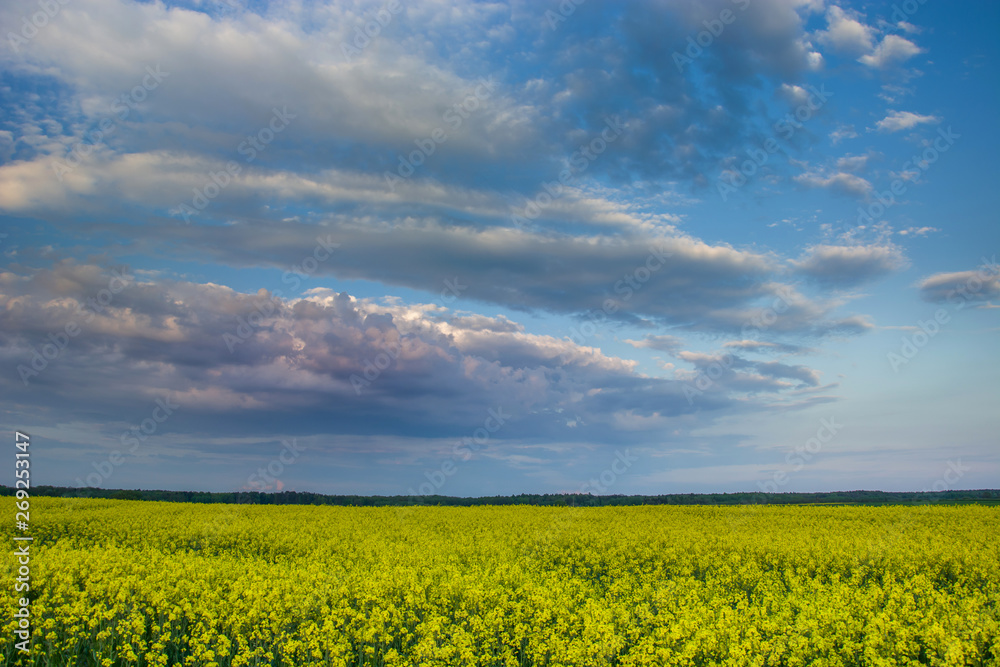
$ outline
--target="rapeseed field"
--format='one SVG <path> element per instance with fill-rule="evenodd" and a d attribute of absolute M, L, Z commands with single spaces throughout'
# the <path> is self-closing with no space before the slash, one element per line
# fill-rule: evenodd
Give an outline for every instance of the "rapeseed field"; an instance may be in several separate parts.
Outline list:
<path fill-rule="evenodd" d="M 588 666 L 792 666 L 1000 665 L 1000 508 L 976 506 L 855 507 L 807 506 L 562 508 L 542 507 L 399 508 L 209 505 L 35 497 L 32 502 L 31 652 L 25 656 L 14 649 L 16 621 L 3 613 L 0 652 L 5 664 L 114 667 L 409 666 L 583 667 Z M 0 570 L 3 610 L 15 608 L 15 562 L 8 557 Z M 15 531 L 2 530 L 9 545 Z"/>

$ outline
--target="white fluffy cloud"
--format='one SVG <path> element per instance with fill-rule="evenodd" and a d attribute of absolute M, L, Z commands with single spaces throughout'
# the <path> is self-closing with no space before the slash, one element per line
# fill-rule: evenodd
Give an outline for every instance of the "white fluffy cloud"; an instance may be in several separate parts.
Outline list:
<path fill-rule="evenodd" d="M 890 34 L 884 37 L 871 54 L 867 54 L 859 58 L 859 62 L 877 69 L 882 69 L 900 64 L 912 57 L 924 51 L 911 41 L 897 35 Z"/>
<path fill-rule="evenodd" d="M 841 171 L 837 171 L 832 173 L 808 172 L 795 176 L 794 181 L 806 187 L 831 189 L 846 194 L 858 197 L 864 197 L 873 191 L 873 186 L 865 179 L 854 174 Z"/>
<path fill-rule="evenodd" d="M 911 41 L 896 34 L 887 34 L 878 42 L 878 30 L 866 24 L 861 14 L 832 4 L 826 11 L 827 29 L 815 34 L 819 42 L 838 53 L 856 59 L 862 64 L 875 69 L 885 69 L 897 66 L 914 56 L 924 51 Z"/>
<path fill-rule="evenodd" d="M 873 47 L 874 32 L 872 28 L 862 23 L 856 15 L 849 13 L 840 7 L 833 4 L 827 11 L 826 16 L 828 27 L 817 35 L 819 42 L 832 48 L 837 52 L 856 57 L 871 52 Z"/>
<path fill-rule="evenodd" d="M 894 132 L 908 130 L 921 124 L 928 124 L 939 123 L 942 119 L 933 115 L 923 115 L 907 111 L 896 111 L 890 110 L 887 116 L 877 122 L 876 127 L 879 131 L 890 132 Z"/>

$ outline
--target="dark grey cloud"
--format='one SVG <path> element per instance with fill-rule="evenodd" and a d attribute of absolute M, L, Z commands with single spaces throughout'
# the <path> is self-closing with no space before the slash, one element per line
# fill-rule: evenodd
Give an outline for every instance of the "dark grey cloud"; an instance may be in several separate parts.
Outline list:
<path fill-rule="evenodd" d="M 427 221 L 376 228 L 334 222 L 322 227 L 288 222 L 280 226 L 247 223 L 211 228 L 177 226 L 163 231 L 157 245 L 166 239 L 180 242 L 186 254 L 192 252 L 231 264 L 285 268 L 299 264 L 320 237 L 340 243 L 340 250 L 316 268 L 316 275 L 331 275 L 343 279 L 364 279 L 440 293 L 444 279 L 457 278 L 465 286 L 461 297 L 518 309 L 593 316 L 624 322 L 663 324 L 706 333 L 743 331 L 765 328 L 772 333 L 819 335 L 832 332 L 859 333 L 871 328 L 863 318 L 834 316 L 838 303 L 809 298 L 775 280 L 780 268 L 772 256 L 722 245 L 714 246 L 686 236 L 633 235 L 615 238 L 598 238 L 498 229 L 478 229 Z M 774 322 L 754 324 L 770 308 L 781 312 Z"/>
<path fill-rule="evenodd" d="M 789 365 L 774 361 L 768 362 L 754 361 L 727 351 L 708 353 L 681 351 L 675 357 L 694 366 L 694 371 L 679 371 L 678 378 L 687 383 L 689 395 L 696 390 L 699 398 L 705 394 L 725 395 L 731 392 L 745 392 L 751 395 L 773 393 L 793 389 L 818 388 L 820 375 L 818 371 L 802 365 Z"/>
<path fill-rule="evenodd" d="M 139 280 L 125 269 L 125 283 L 116 284 L 111 273 L 66 261 L 48 269 L 0 274 L 0 355 L 7 370 L 0 382 L 18 401 L 19 409 L 41 409 L 63 419 L 117 424 L 143 414 L 157 397 L 169 396 L 182 405 L 184 417 L 173 421 L 169 429 L 191 433 L 224 426 L 230 436 L 321 433 L 437 437 L 461 435 L 482 416 L 485 406 L 501 406 L 512 415 L 503 437 L 557 437 L 612 442 L 624 432 L 635 438 L 664 427 L 672 418 L 725 409 L 747 409 L 751 403 L 734 398 L 733 391 L 778 394 L 792 387 L 773 378 L 794 377 L 806 383 L 810 372 L 800 367 L 760 365 L 760 379 L 741 375 L 719 383 L 706 400 L 692 405 L 681 381 L 644 377 L 635 372 L 635 362 L 612 357 L 563 339 L 527 334 L 508 319 L 453 314 L 436 305 L 380 304 L 317 288 L 308 299 L 280 300 L 267 293 L 241 294 L 221 285 Z M 589 425 L 587 431 L 573 431 L 575 414 Z M 100 296 L 111 287 L 113 298 Z M 94 297 L 98 307 L 86 305 Z"/>

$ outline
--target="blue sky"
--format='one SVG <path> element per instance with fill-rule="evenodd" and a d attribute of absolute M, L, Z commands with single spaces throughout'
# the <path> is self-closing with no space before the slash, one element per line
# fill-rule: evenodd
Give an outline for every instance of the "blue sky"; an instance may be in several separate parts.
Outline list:
<path fill-rule="evenodd" d="M 658 493 L 995 487 L 1000 471 L 997 442 L 998 254 L 997 6 L 934 0 L 866 4 L 817 0 L 711 0 L 703 2 L 303 2 L 67 0 L 17 1 L 0 8 L 0 253 L 2 427 L 32 433 L 36 483 L 117 488 L 307 490 L 325 493 L 487 495 L 527 492 Z"/>

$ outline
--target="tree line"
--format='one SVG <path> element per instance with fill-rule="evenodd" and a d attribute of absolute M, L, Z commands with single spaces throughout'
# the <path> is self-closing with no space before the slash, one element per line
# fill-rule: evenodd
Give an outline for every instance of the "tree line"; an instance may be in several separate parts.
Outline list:
<path fill-rule="evenodd" d="M 199 503 L 286 505 L 383 506 L 458 506 L 513 505 L 592 507 L 642 505 L 734 505 L 757 504 L 828 504 L 905 505 L 935 503 L 1000 503 L 1000 489 L 891 492 L 865 490 L 800 493 L 795 492 L 773 493 L 754 492 L 646 495 L 540 494 L 522 494 L 509 496 L 459 497 L 436 495 L 396 496 L 330 495 L 309 492 L 289 491 L 277 492 L 241 491 L 225 492 L 107 489 L 88 487 L 42 486 L 32 487 L 31 495 L 70 498 L 94 498 Z M 14 496 L 15 488 L 0 485 L 0 496 Z"/>

